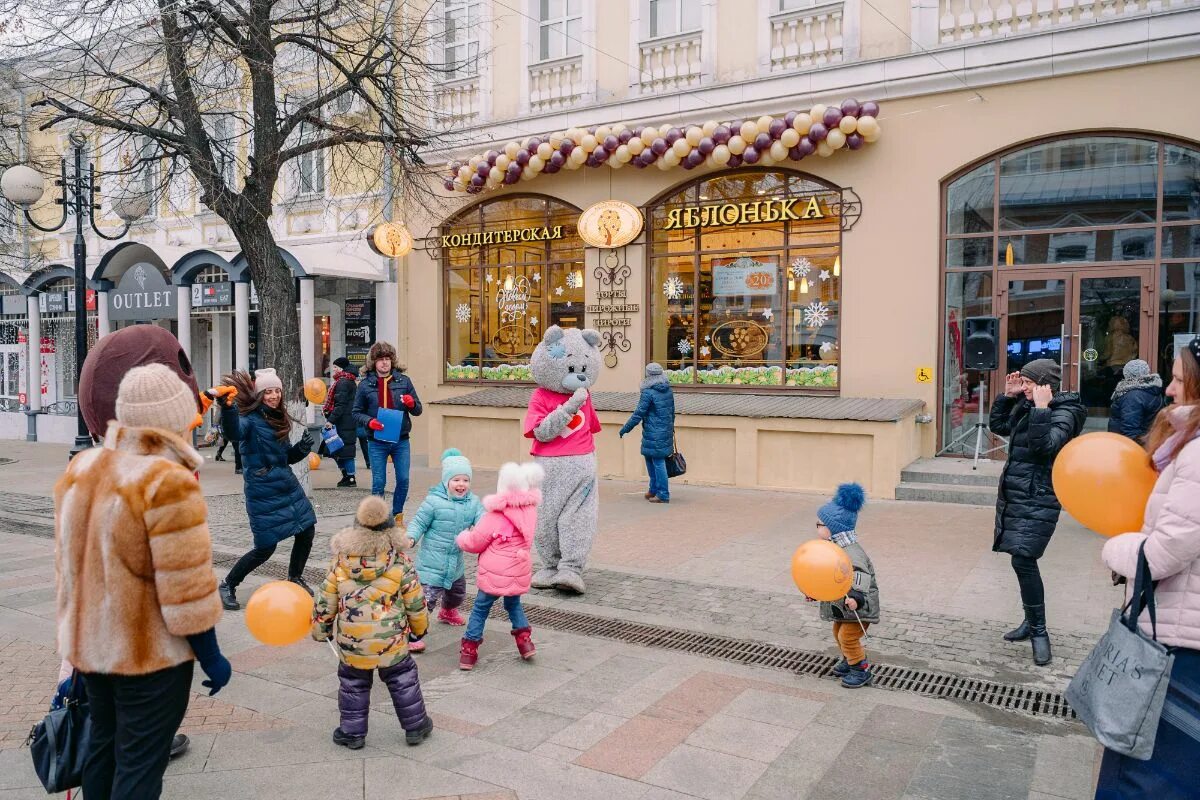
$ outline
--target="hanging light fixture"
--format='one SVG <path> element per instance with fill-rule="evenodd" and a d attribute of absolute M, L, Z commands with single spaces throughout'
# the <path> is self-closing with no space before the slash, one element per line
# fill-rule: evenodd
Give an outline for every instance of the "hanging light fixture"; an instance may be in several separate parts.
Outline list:
<path fill-rule="evenodd" d="M 833 277 L 840 277 L 841 266 L 840 265 L 840 254 L 835 257 L 833 268 Z"/>
<path fill-rule="evenodd" d="M 575 285 L 577 289 L 582 289 L 584 284 L 583 282 L 584 280 L 582 270 L 577 270 L 575 274 Z"/>
<path fill-rule="evenodd" d="M 510 275 L 506 276 L 504 283 L 504 290 L 508 291 L 513 289 L 514 282 L 513 277 L 510 273 Z"/>
<path fill-rule="evenodd" d="M 1014 262 L 1014 249 L 1011 241 L 1006 245 L 1005 258 L 1005 262 L 1006 266 L 1013 266 Z"/>
<path fill-rule="evenodd" d="M 809 286 L 806 275 L 801 279 L 800 290 L 801 294 L 807 294 L 809 291 Z"/>

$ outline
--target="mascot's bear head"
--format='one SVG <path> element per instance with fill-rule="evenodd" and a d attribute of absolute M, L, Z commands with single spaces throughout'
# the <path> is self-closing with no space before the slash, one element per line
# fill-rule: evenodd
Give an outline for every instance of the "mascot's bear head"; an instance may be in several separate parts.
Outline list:
<path fill-rule="evenodd" d="M 552 324 L 545 332 L 543 339 L 536 348 L 531 359 L 531 368 L 534 379 L 541 387 L 551 391 L 569 394 L 580 388 L 591 389 L 598 379 L 602 362 L 599 346 L 602 337 L 595 329 L 564 329 Z"/>
<path fill-rule="evenodd" d="M 96 439 L 103 439 L 109 421 L 116 418 L 115 407 L 118 388 L 126 373 L 132 368 L 156 363 L 165 365 L 177 374 L 197 397 L 197 412 L 203 411 L 192 366 L 178 339 L 167 330 L 151 325 L 133 325 L 101 337 L 89 352 L 83 366 L 78 395 L 80 407 L 89 430 Z"/>

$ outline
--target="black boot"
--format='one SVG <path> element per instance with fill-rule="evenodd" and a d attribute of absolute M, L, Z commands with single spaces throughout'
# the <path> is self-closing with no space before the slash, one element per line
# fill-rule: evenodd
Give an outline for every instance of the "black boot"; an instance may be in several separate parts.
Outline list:
<path fill-rule="evenodd" d="M 1045 604 L 1025 606 L 1026 613 L 1029 624 L 1029 638 L 1031 643 L 1034 663 L 1038 666 L 1044 666 L 1050 663 L 1052 659 L 1051 645 L 1046 625 Z"/>
<path fill-rule="evenodd" d="M 224 610 L 240 610 L 241 606 L 236 597 L 235 591 L 235 587 L 228 585 L 223 579 L 218 586 L 219 593 Z"/>
<path fill-rule="evenodd" d="M 1015 642 L 1024 641 L 1028 639 L 1030 635 L 1030 630 L 1028 616 L 1017 627 L 1003 635 L 1004 641 Z"/>
<path fill-rule="evenodd" d="M 335 485 L 339 488 L 356 487 L 357 485 L 355 476 L 350 474 L 343 469 L 342 472 L 342 479 Z"/>
<path fill-rule="evenodd" d="M 314 596 L 314 591 L 307 583 L 302 576 L 293 576 L 288 578 L 288 581 L 300 586 L 305 592 L 311 596 Z"/>

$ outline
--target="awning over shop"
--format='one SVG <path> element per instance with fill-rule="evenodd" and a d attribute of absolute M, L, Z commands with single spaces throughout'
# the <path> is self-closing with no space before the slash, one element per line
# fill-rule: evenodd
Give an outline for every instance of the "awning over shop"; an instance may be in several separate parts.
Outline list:
<path fill-rule="evenodd" d="M 388 280 L 388 275 L 384 259 L 372 251 L 365 239 L 356 238 L 350 240 L 286 246 L 282 249 L 293 257 L 305 275 L 312 277 L 346 278 L 380 282 Z"/>

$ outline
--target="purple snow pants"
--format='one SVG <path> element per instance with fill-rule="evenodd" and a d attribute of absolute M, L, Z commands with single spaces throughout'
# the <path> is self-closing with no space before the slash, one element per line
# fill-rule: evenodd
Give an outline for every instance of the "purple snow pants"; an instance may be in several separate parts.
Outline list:
<path fill-rule="evenodd" d="M 407 731 L 419 729 L 427 716 L 419 682 L 417 666 L 412 657 L 408 656 L 400 662 L 390 667 L 378 669 L 379 677 L 387 687 L 402 728 Z M 365 670 L 342 664 L 338 667 L 339 686 L 338 699 L 340 715 L 340 727 L 345 734 L 352 736 L 365 736 L 367 732 L 371 692 L 374 670 Z"/>

